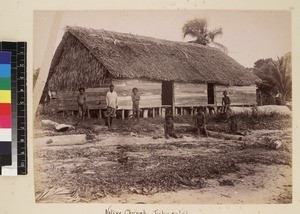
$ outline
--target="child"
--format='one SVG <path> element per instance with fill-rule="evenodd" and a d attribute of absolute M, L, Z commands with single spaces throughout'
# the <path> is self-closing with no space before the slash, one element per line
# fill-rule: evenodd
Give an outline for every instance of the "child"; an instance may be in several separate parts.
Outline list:
<path fill-rule="evenodd" d="M 224 91 L 223 94 L 222 102 L 222 106 L 221 113 L 227 113 L 228 110 L 230 110 L 230 106 L 231 102 L 229 97 L 227 95 L 227 91 Z"/>
<path fill-rule="evenodd" d="M 131 96 L 133 104 L 132 107 L 133 115 L 133 119 L 136 118 L 137 118 L 138 122 L 139 120 L 140 114 L 139 103 L 140 97 L 138 93 L 138 89 L 134 87 L 132 90 L 132 92 L 133 92 Z"/>
<path fill-rule="evenodd" d="M 87 109 L 86 100 L 85 88 L 82 87 L 78 89 L 79 93 L 77 97 L 78 109 L 79 116 L 81 121 L 82 121 L 83 124 L 84 120 L 84 115 Z"/>
<path fill-rule="evenodd" d="M 170 137 L 177 138 L 175 139 L 180 138 L 184 137 L 182 135 L 178 136 L 175 133 L 173 120 L 173 116 L 171 114 L 167 114 L 169 115 L 166 115 L 165 120 L 164 128 L 165 134 L 165 136 L 168 140 Z"/>
<path fill-rule="evenodd" d="M 245 133 L 241 133 L 243 132 L 239 131 L 238 124 L 236 118 L 236 116 L 234 115 L 232 115 L 228 118 L 230 119 L 229 124 L 230 133 L 233 134 L 241 135 L 245 135 Z"/>
<path fill-rule="evenodd" d="M 171 109 L 167 109 L 166 112 L 165 117 L 165 121 L 167 121 L 170 117 L 173 121 L 174 120 L 173 116 L 172 111 Z"/>
<path fill-rule="evenodd" d="M 199 138 L 201 133 L 205 135 L 205 137 L 208 137 L 208 134 L 206 128 L 206 118 L 202 107 L 197 109 L 197 115 L 195 115 L 195 121 L 197 129 L 198 136 Z"/>

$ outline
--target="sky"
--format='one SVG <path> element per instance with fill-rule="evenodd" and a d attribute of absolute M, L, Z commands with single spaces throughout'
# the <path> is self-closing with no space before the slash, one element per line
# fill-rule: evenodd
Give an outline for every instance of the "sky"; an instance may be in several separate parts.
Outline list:
<path fill-rule="evenodd" d="M 189 37 L 183 38 L 182 28 L 186 21 L 196 18 L 204 18 L 208 20 L 210 30 L 217 28 L 222 27 L 223 31 L 223 35 L 214 40 L 220 43 L 227 47 L 229 51 L 227 54 L 245 67 L 252 67 L 255 61 L 262 58 L 271 58 L 276 59 L 292 49 L 291 45 L 291 13 L 288 11 L 265 11 L 209 10 L 124 10 L 122 11 L 64 11 L 60 23 L 59 30 L 55 44 L 56 48 L 61 40 L 66 26 L 77 26 L 98 29 L 103 29 L 113 31 L 153 37 L 163 39 L 174 41 L 188 41 L 193 39 Z M 55 15 L 55 11 L 34 11 L 34 69 L 41 67 L 50 33 L 51 25 Z"/>

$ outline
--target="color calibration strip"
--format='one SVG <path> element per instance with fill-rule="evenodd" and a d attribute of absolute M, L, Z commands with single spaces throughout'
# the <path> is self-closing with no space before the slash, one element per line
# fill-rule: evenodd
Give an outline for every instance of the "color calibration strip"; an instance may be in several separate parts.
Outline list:
<path fill-rule="evenodd" d="M 12 164 L 9 166 L 4 166 L 0 167 L 0 175 L 23 175 L 27 174 L 27 129 L 26 98 L 26 58 L 27 46 L 26 42 L 0 42 L 0 51 L 5 52 L 10 52 L 11 54 L 10 62 L 11 72 L 11 82 L 10 86 L 11 100 L 11 159 Z"/>
<path fill-rule="evenodd" d="M 12 123 L 11 90 L 11 53 L 9 52 L 0 51 L 0 166 L 8 166 L 12 165 Z"/>

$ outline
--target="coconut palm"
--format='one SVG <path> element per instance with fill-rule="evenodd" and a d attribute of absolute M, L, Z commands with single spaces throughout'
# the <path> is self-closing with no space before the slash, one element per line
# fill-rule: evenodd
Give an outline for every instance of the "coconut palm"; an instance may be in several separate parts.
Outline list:
<path fill-rule="evenodd" d="M 258 68 L 254 68 L 254 72 L 257 76 L 261 78 L 262 81 L 260 87 L 265 89 L 271 92 L 272 91 L 281 95 L 281 100 L 283 104 L 285 104 L 287 100 L 291 102 L 292 91 L 292 87 L 291 66 L 291 52 L 287 53 L 276 61 L 272 60 L 273 59 L 268 59 L 265 64 L 264 64 Z"/>
<path fill-rule="evenodd" d="M 184 38 L 188 35 L 195 38 L 195 40 L 190 42 L 208 46 L 214 46 L 221 49 L 222 50 L 227 53 L 228 52 L 227 48 L 223 45 L 214 41 L 216 37 L 221 36 L 222 36 L 223 32 L 223 28 L 218 28 L 214 30 L 210 31 L 208 28 L 208 23 L 206 19 L 196 18 L 195 19 L 187 21 L 183 27 L 182 29 Z"/>

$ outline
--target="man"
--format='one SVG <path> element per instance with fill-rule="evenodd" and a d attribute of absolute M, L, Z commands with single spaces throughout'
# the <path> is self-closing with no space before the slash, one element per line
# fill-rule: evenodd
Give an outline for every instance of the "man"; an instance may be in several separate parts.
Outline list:
<path fill-rule="evenodd" d="M 110 90 L 106 95 L 106 99 L 107 109 L 105 115 L 107 118 L 108 131 L 112 130 L 112 125 L 116 116 L 116 109 L 118 108 L 117 103 L 117 94 L 114 90 L 114 85 L 110 85 Z"/>

